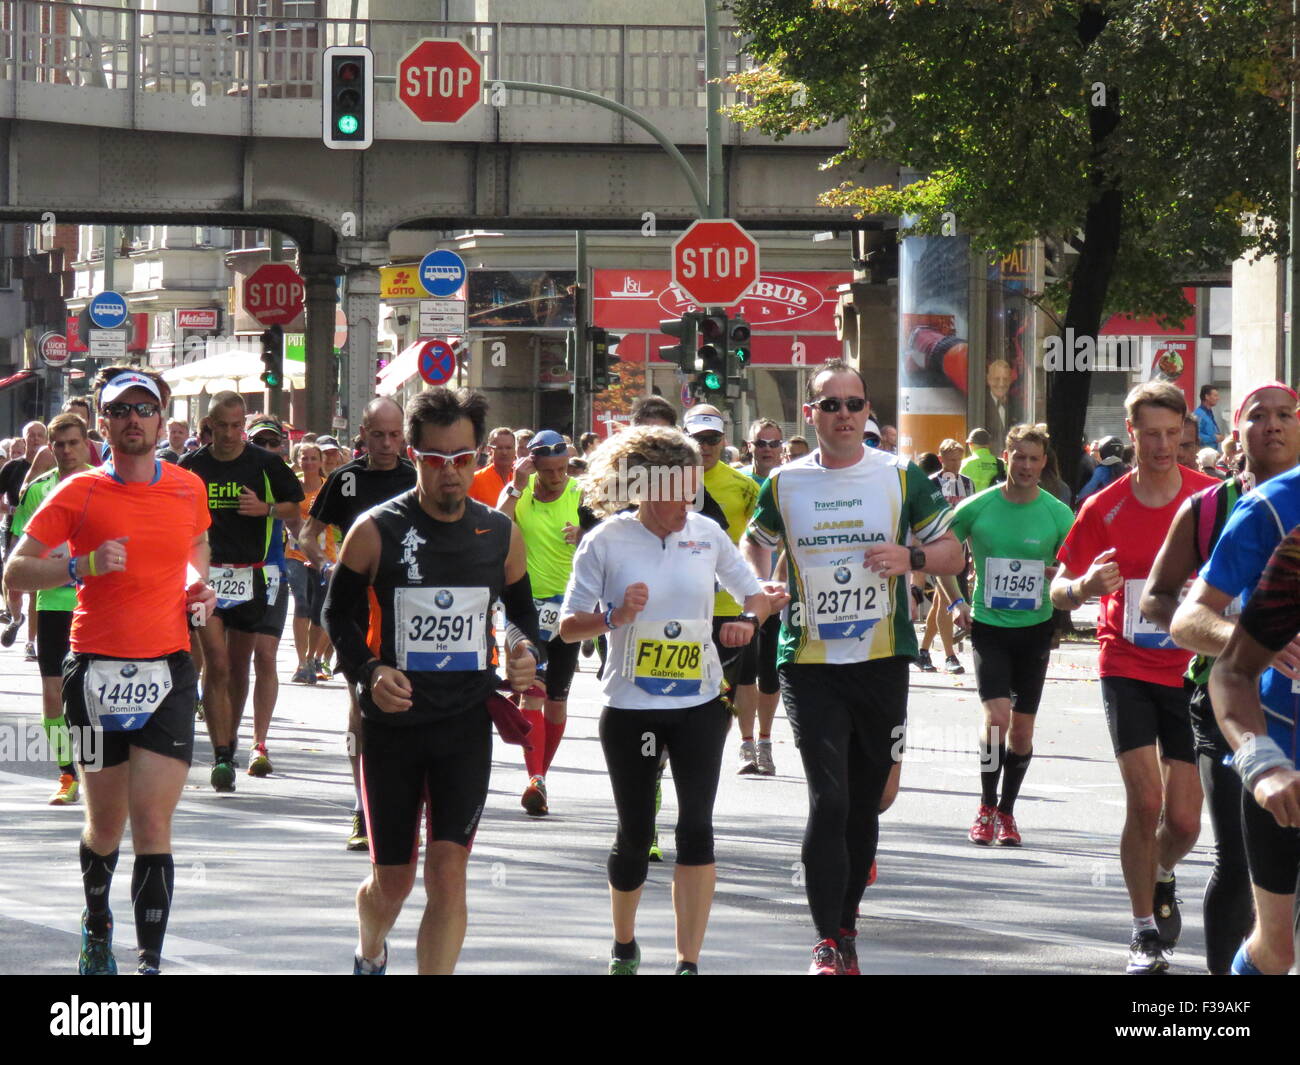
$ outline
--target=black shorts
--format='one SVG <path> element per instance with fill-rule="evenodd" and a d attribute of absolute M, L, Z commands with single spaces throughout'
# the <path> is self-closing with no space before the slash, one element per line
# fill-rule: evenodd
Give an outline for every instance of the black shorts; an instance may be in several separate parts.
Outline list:
<path fill-rule="evenodd" d="M 1250 790 L 1242 787 L 1242 827 L 1252 883 L 1266 891 L 1282 895 L 1296 893 L 1300 886 L 1300 829 L 1282 827 L 1268 811 L 1259 806 Z"/>
<path fill-rule="evenodd" d="M 845 758 L 853 751 L 875 768 L 888 773 L 901 754 L 905 735 L 909 681 L 909 657 L 894 656 L 865 662 L 846 664 L 786 664 L 779 668 L 782 696 L 795 741 L 807 765 L 810 760 L 825 764 L 838 773 L 844 772 Z"/>
<path fill-rule="evenodd" d="M 1195 764 L 1196 760 L 1189 710 L 1189 692 L 1181 686 L 1175 687 L 1119 676 L 1102 676 L 1101 683 L 1104 709 L 1115 755 L 1159 743 L 1160 755 L 1166 759 Z"/>
<path fill-rule="evenodd" d="M 729 686 L 730 692 L 722 693 L 731 696 L 739 685 L 753 683 L 756 673 L 757 654 L 756 639 L 752 639 L 742 647 L 724 647 L 721 641 L 721 629 L 724 624 L 736 621 L 737 617 L 722 617 L 714 616 L 712 628 L 712 638 L 717 651 L 724 678 Z"/>
<path fill-rule="evenodd" d="M 1007 627 L 972 621 L 971 638 L 980 700 L 985 701 L 996 699 L 1013 699 L 1013 710 L 1018 713 L 1033 715 L 1037 713 L 1044 685 L 1055 621 L 1049 619 L 1035 625 L 1023 627 Z"/>
<path fill-rule="evenodd" d="M 226 629 L 250 633 L 260 632 L 268 610 L 265 575 L 261 566 L 253 571 L 254 584 L 253 595 L 250 600 L 227 607 L 217 607 L 212 615 L 221 620 Z M 213 564 L 212 569 L 220 568 Z"/>
<path fill-rule="evenodd" d="M 1220 762 L 1226 757 L 1230 759 L 1232 752 L 1218 724 L 1210 698 L 1207 685 L 1195 685 L 1185 682 L 1185 686 L 1190 690 L 1189 713 L 1194 739 L 1194 749 L 1197 755 L 1209 757 Z"/>
<path fill-rule="evenodd" d="M 773 614 L 761 627 L 754 642 L 755 646 L 755 675 L 760 693 L 768 695 L 780 692 L 780 684 L 776 665 L 781 622 L 779 614 Z"/>
<path fill-rule="evenodd" d="M 492 724 L 484 703 L 449 718 L 409 727 L 393 727 L 364 717 L 362 721 L 361 786 L 369 837 L 371 861 L 378 865 L 408 865 L 417 859 L 421 813 L 428 809 L 428 841 L 446 841 L 470 847 L 486 801 L 491 770 Z"/>
<path fill-rule="evenodd" d="M 36 644 L 39 673 L 42 678 L 61 678 L 63 674 L 63 664 L 70 647 L 70 631 L 73 612 L 61 610 L 37 610 L 36 615 Z"/>
<path fill-rule="evenodd" d="M 288 580 L 283 567 L 281 567 L 281 576 L 276 588 L 276 601 L 266 606 L 260 622 L 252 631 L 259 635 L 268 635 L 278 638 L 283 635 L 288 614 L 290 591 Z"/>
<path fill-rule="evenodd" d="M 566 643 L 556 634 L 547 645 L 547 660 L 545 672 L 546 699 L 553 701 L 566 701 L 578 663 L 581 643 Z"/>
<path fill-rule="evenodd" d="M 85 701 L 84 678 L 90 661 L 108 656 L 73 654 L 66 657 L 63 674 L 63 706 L 66 719 L 78 741 L 78 763 L 93 769 L 111 767 L 129 761 L 131 747 L 136 746 L 192 765 L 193 753 L 197 675 L 190 653 L 184 649 L 165 658 L 170 667 L 171 689 L 143 727 L 132 731 L 107 731 L 94 727 L 93 734 L 95 750 L 86 750 L 83 732 L 90 732 L 91 724 Z"/>

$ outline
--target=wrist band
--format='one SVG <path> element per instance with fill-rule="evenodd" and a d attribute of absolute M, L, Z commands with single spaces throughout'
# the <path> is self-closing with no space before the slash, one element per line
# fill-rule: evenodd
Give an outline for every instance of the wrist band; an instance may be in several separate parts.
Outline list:
<path fill-rule="evenodd" d="M 89 576 L 94 577 L 98 576 L 95 563 L 95 552 L 93 551 L 86 556 L 87 560 L 87 565 Z"/>
<path fill-rule="evenodd" d="M 81 585 L 81 580 L 76 573 L 76 566 L 78 561 L 78 557 L 70 557 L 68 563 L 68 569 L 69 577 L 72 583 L 77 585 Z"/>
<path fill-rule="evenodd" d="M 959 606 L 965 604 L 967 601 L 962 598 L 958 598 L 949 605 L 947 609 L 949 613 L 950 613 Z"/>
<path fill-rule="evenodd" d="M 603 616 L 603 620 L 607 628 L 612 632 L 616 627 L 612 618 L 615 608 L 611 605 L 605 612 Z"/>
<path fill-rule="evenodd" d="M 1246 787 L 1252 791 L 1259 776 L 1275 768 L 1294 768 L 1294 764 L 1273 739 L 1266 736 L 1252 736 L 1243 743 L 1233 755 L 1233 765 Z"/>

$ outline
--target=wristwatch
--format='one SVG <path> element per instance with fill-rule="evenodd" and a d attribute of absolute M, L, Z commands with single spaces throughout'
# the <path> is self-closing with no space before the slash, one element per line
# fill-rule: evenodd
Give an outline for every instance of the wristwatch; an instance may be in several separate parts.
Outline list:
<path fill-rule="evenodd" d="M 517 487 L 512 483 L 506 486 L 506 493 L 509 497 L 517 499 L 522 497 L 522 490 Z"/>
<path fill-rule="evenodd" d="M 754 613 L 747 611 L 733 619 L 742 622 L 749 622 L 753 624 L 756 630 L 762 626 Z"/>
<path fill-rule="evenodd" d="M 926 565 L 926 556 L 924 550 L 914 546 L 910 548 L 910 566 L 911 570 L 916 571 L 923 570 Z"/>

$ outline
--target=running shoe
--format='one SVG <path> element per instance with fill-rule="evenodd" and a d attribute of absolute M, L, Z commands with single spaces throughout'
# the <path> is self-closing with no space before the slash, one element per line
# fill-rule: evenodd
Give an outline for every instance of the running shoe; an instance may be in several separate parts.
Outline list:
<path fill-rule="evenodd" d="M 538 817 L 548 815 L 547 794 L 545 781 L 542 776 L 534 776 L 530 780 L 521 797 L 521 806 L 531 816 Z"/>
<path fill-rule="evenodd" d="M 160 975 L 160 967 L 151 964 L 143 958 L 139 960 L 135 975 L 148 976 L 156 976 Z"/>
<path fill-rule="evenodd" d="M 59 806 L 75 804 L 78 800 L 79 790 L 79 783 L 76 777 L 71 774 L 63 773 L 60 777 L 58 789 L 50 799 L 48 804 L 52 806 Z"/>
<path fill-rule="evenodd" d="M 945 671 L 953 675 L 964 674 L 965 670 L 958 658 L 954 655 L 949 655 L 945 661 Z"/>
<path fill-rule="evenodd" d="M 313 685 L 317 682 L 314 664 L 305 663 L 299 666 L 292 676 L 291 683 Z"/>
<path fill-rule="evenodd" d="M 1166 882 L 1157 881 L 1154 892 L 1153 911 L 1161 942 L 1165 950 L 1171 950 L 1177 943 L 1181 933 L 1182 922 L 1178 901 L 1175 894 L 1176 879 L 1172 878 Z"/>
<path fill-rule="evenodd" d="M 17 616 L 13 617 L 0 634 L 0 645 L 6 648 L 10 647 L 14 644 L 18 632 L 20 628 L 25 621 L 25 616 L 20 612 Z"/>
<path fill-rule="evenodd" d="M 79 975 L 117 975 L 116 962 L 112 952 L 112 941 L 113 925 L 111 911 L 108 916 L 107 931 L 103 936 L 92 935 L 87 927 L 88 910 L 83 910 L 81 921 L 81 948 L 78 964 Z"/>
<path fill-rule="evenodd" d="M 635 955 L 632 959 L 622 960 L 617 958 L 611 953 L 608 970 L 608 975 L 637 975 L 641 956 L 639 944 L 635 944 Z"/>
<path fill-rule="evenodd" d="M 12 616 L 7 608 L 0 608 L 0 625 L 8 625 L 12 620 Z"/>
<path fill-rule="evenodd" d="M 196 700 L 195 707 L 195 716 L 197 721 L 205 721 L 205 711 L 203 701 L 201 698 Z"/>
<path fill-rule="evenodd" d="M 28 662 L 32 662 L 37 661 L 37 656 L 35 646 L 33 642 L 27 642 L 25 645 L 25 660 Z"/>
<path fill-rule="evenodd" d="M 775 776 L 775 769 L 772 751 L 772 742 L 768 740 L 757 740 L 757 771 L 759 775 L 770 776 Z"/>
<path fill-rule="evenodd" d="M 383 963 L 377 966 L 354 953 L 354 966 L 353 975 L 385 975 L 388 958 L 388 946 L 386 940 L 384 944 Z"/>
<path fill-rule="evenodd" d="M 662 862 L 664 858 L 663 852 L 660 846 L 657 826 L 654 831 L 649 851 L 649 861 L 654 862 Z"/>
<path fill-rule="evenodd" d="M 968 834 L 971 842 L 983 846 L 989 846 L 995 837 L 997 813 L 996 807 L 982 804 L 979 808 L 978 814 Z"/>
<path fill-rule="evenodd" d="M 330 666 L 322 659 L 315 660 L 315 668 L 317 680 L 329 681 L 333 679 L 334 673 Z"/>
<path fill-rule="evenodd" d="M 816 944 L 812 950 L 812 961 L 808 971 L 808 975 L 843 975 L 840 957 L 835 942 L 829 939 L 823 939 Z"/>
<path fill-rule="evenodd" d="M 752 741 L 742 741 L 740 749 L 740 767 L 737 775 L 751 775 L 759 773 L 756 744 Z"/>
<path fill-rule="evenodd" d="M 856 947 L 857 930 L 841 929 L 838 944 L 838 951 L 841 959 L 842 975 L 861 975 Z"/>
<path fill-rule="evenodd" d="M 595 652 L 595 640 L 583 640 L 580 647 L 582 658 L 590 658 Z"/>
<path fill-rule="evenodd" d="M 930 673 L 937 672 L 936 667 L 932 663 L 929 650 L 922 649 L 919 652 L 915 663 L 919 670 L 923 672 Z"/>
<path fill-rule="evenodd" d="M 1012 815 L 999 810 L 996 815 L 996 846 L 1021 846 L 1022 842 L 1015 820 Z"/>
<path fill-rule="evenodd" d="M 1164 956 L 1160 935 L 1157 930 L 1147 929 L 1136 934 L 1131 942 L 1126 973 L 1130 975 L 1151 975 L 1165 973 L 1168 969 L 1168 963 Z"/>
<path fill-rule="evenodd" d="M 235 771 L 232 761 L 222 761 L 214 764 L 210 776 L 210 783 L 214 790 L 220 793 L 232 793 L 236 790 L 235 785 Z"/>
<path fill-rule="evenodd" d="M 352 817 L 352 830 L 345 849 L 351 851 L 368 851 L 369 847 L 368 836 L 363 813 L 359 811 L 354 811 Z"/>
<path fill-rule="evenodd" d="M 256 744 L 253 748 L 247 772 L 249 776 L 260 777 L 270 776 L 273 771 L 266 744 Z"/>

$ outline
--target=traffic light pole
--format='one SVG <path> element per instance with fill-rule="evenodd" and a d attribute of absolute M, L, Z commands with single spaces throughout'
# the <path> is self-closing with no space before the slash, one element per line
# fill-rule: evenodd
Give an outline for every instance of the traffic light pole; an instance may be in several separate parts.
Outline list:
<path fill-rule="evenodd" d="M 575 233 L 575 253 L 576 285 L 574 296 L 574 348 L 573 371 L 572 436 L 576 441 L 591 423 L 591 394 L 589 385 L 591 377 L 590 353 L 591 349 L 586 339 L 587 328 L 589 324 L 589 310 L 587 276 L 587 244 L 585 231 L 578 229 Z"/>

